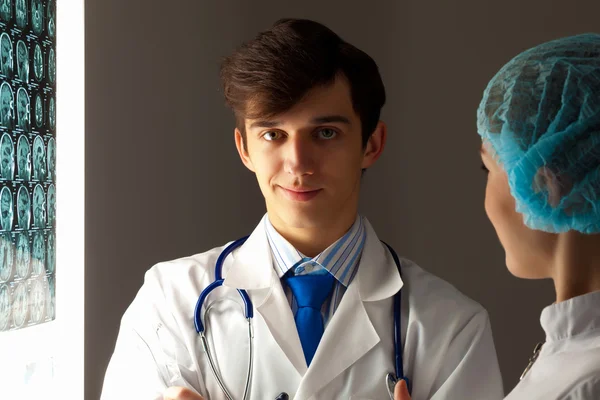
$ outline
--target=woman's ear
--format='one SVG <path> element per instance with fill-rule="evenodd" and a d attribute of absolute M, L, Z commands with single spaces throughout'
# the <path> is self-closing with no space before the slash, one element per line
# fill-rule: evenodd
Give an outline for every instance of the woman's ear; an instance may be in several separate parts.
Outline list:
<path fill-rule="evenodd" d="M 539 168 L 534 179 L 534 187 L 536 192 L 546 191 L 548 194 L 548 202 L 552 207 L 556 207 L 560 204 L 561 200 L 572 188 L 572 182 L 568 177 L 556 175 L 551 169 L 544 165 L 543 167 Z"/>

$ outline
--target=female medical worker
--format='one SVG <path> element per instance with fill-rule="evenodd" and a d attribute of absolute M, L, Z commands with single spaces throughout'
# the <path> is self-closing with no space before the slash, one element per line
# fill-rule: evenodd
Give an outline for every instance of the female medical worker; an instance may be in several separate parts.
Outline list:
<path fill-rule="evenodd" d="M 235 143 L 243 164 L 255 174 L 268 211 L 245 242 L 224 259 L 222 286 L 209 294 L 200 309 L 211 357 L 205 351 L 194 324 L 195 306 L 200 293 L 215 281 L 215 264 L 224 247 L 155 266 L 147 272 L 142 288 L 124 315 L 115 349 L 106 374 L 102 399 L 161 399 L 168 387 L 187 387 L 166 393 L 167 398 L 242 399 L 257 399 L 390 399 L 386 375 L 395 371 L 393 300 L 402 292 L 400 326 L 404 376 L 410 379 L 415 400 L 502 399 L 503 389 L 487 314 L 481 306 L 408 260 L 401 259 L 401 274 L 391 254 L 365 218 L 357 213 L 361 172 L 371 166 L 383 152 L 387 127 L 378 119 L 386 96 L 376 64 L 368 55 L 344 41 L 323 25 L 308 20 L 283 20 L 234 52 L 220 68 L 226 99 L 236 115 Z M 253 305 L 252 342 L 238 289 L 246 290 Z"/>
<path fill-rule="evenodd" d="M 482 159 L 488 174 L 485 209 L 505 250 L 507 267 L 515 276 L 528 279 L 553 278 L 557 301 L 542 311 L 541 324 L 545 332 L 545 343 L 538 345 L 519 383 L 505 399 L 510 400 L 600 400 L 600 34 L 586 34 L 560 39 L 542 44 L 520 54 L 503 67 L 487 86 L 477 114 L 478 131 L 483 140 Z M 397 388 L 397 399 L 409 400 L 405 389 Z"/>
<path fill-rule="evenodd" d="M 507 398 L 511 400 L 600 399 L 600 34 L 585 34 L 561 39 L 542 44 L 519 55 L 500 70 L 487 87 L 478 111 L 478 131 L 484 142 L 482 156 L 485 166 L 489 170 L 485 204 L 487 213 L 506 252 L 507 268 L 516 276 L 529 279 L 553 278 L 557 301 L 542 311 L 541 322 L 547 340 L 536 352 L 521 381 Z"/>

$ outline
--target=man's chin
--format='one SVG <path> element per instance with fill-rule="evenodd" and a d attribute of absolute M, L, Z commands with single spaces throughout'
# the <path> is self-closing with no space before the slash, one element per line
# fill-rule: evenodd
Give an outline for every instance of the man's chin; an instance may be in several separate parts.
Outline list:
<path fill-rule="evenodd" d="M 297 229 L 304 229 L 315 228 L 323 224 L 327 217 L 321 210 L 311 209 L 304 207 L 289 207 L 288 208 L 279 213 L 278 214 L 281 221 L 286 226 Z"/>

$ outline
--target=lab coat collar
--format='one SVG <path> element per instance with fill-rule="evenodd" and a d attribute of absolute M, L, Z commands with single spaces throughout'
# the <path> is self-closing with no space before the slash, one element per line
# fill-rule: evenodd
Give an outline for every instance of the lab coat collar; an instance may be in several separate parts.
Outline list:
<path fill-rule="evenodd" d="M 370 223 L 365 219 L 365 224 L 367 236 L 363 253 L 355 279 L 356 279 L 359 286 L 359 293 L 361 300 L 367 302 L 383 300 L 396 294 L 403 286 L 403 282 L 391 254 L 385 245 L 381 242 Z"/>
<path fill-rule="evenodd" d="M 403 283 L 392 256 L 384 245 L 380 241 L 368 220 L 364 218 L 365 226 L 367 234 L 365 244 L 356 276 L 359 286 L 359 293 L 361 301 L 378 301 L 392 296 L 402 288 Z M 272 257 L 266 233 L 264 221 L 261 221 L 246 241 L 234 254 L 229 268 L 223 267 L 227 272 L 225 276 L 224 286 L 246 290 L 270 288 L 273 284 L 273 275 L 274 269 Z M 266 213 L 263 219 L 267 218 Z"/>
<path fill-rule="evenodd" d="M 223 285 L 234 288 L 247 290 L 260 289 L 266 289 L 271 287 L 273 283 L 273 262 L 265 229 L 265 225 L 263 220 L 267 217 L 266 214 L 243 245 L 233 252 L 228 268 L 226 263 L 223 268 L 225 277 Z"/>
<path fill-rule="evenodd" d="M 575 336 L 584 336 L 588 333 L 597 334 L 598 329 L 600 329 L 600 291 L 597 291 L 572 298 L 568 300 L 548 306 L 542 311 L 540 319 L 541 324 L 546 334 L 546 341 L 551 342 Z"/>

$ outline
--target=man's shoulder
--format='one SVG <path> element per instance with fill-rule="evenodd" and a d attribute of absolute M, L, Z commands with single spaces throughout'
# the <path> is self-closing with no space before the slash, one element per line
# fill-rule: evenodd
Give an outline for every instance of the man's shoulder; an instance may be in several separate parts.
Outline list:
<path fill-rule="evenodd" d="M 400 258 L 402 269 L 402 278 L 404 282 L 404 289 L 408 294 L 408 299 L 411 309 L 419 313 L 435 313 L 442 319 L 446 318 L 453 319 L 459 318 L 466 319 L 470 319 L 477 315 L 487 318 L 487 312 L 483 306 L 463 293 L 453 285 L 447 281 L 426 270 L 411 260 L 404 258 Z"/>
<path fill-rule="evenodd" d="M 173 280 L 179 277 L 194 278 L 192 277 L 202 278 L 206 276 L 210 277 L 214 277 L 214 269 L 218 258 L 221 253 L 230 242 L 221 246 L 215 247 L 203 252 L 181 257 L 174 259 L 160 262 L 152 266 L 146 273 L 146 281 L 150 278 L 162 280 L 166 278 Z"/>
<path fill-rule="evenodd" d="M 177 314 L 179 309 L 183 308 L 185 312 L 191 312 L 186 308 L 193 307 L 199 293 L 214 280 L 214 268 L 219 255 L 227 244 L 197 254 L 157 263 L 146 271 L 143 283 L 130 307 L 132 311 L 126 314 L 129 318 L 140 319 L 136 314 L 151 315 L 156 314 L 158 310 L 165 310 Z"/>

